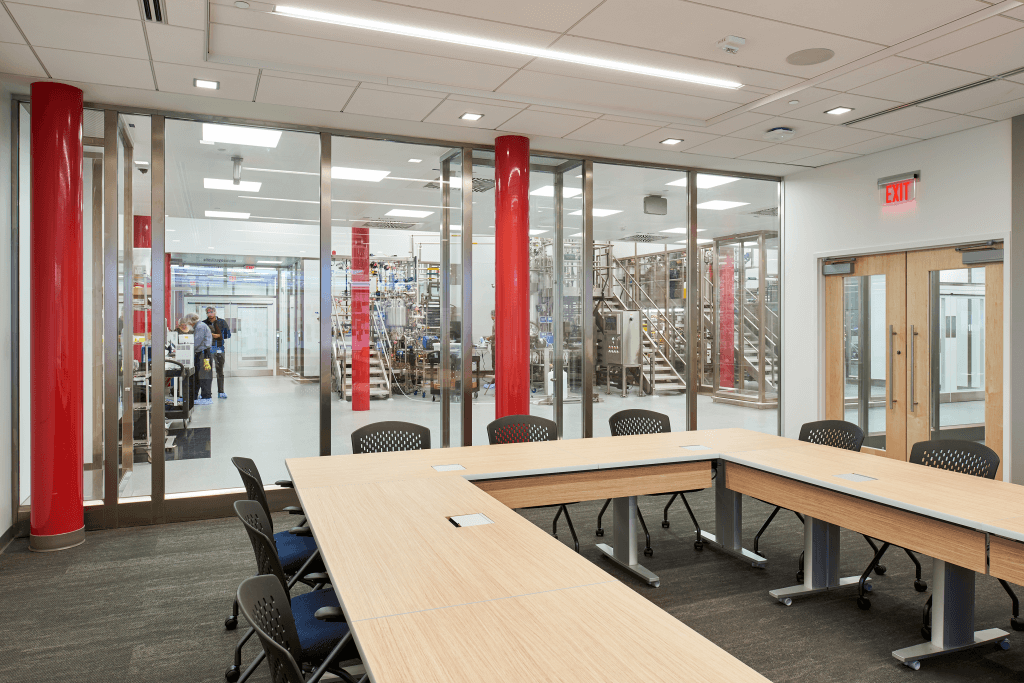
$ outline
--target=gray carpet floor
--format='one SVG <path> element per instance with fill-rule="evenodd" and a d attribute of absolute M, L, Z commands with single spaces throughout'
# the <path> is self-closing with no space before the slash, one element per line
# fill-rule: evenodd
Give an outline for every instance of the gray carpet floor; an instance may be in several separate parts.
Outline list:
<path fill-rule="evenodd" d="M 24 539 L 14 541 L 0 556 L 0 683 L 44 680 L 107 683 L 150 681 L 220 683 L 240 631 L 227 632 L 222 625 L 238 583 L 254 571 L 252 549 L 236 519 L 219 520 L 89 533 L 84 546 L 60 553 L 32 554 Z M 889 551 L 886 576 L 878 577 L 869 612 L 857 608 L 854 589 L 809 597 L 787 608 L 768 597 L 767 590 L 795 584 L 795 568 L 802 545 L 801 525 L 789 512 L 780 514 L 760 545 L 771 561 L 762 571 L 711 550 L 694 551 L 692 530 L 682 505 L 673 506 L 669 530 L 659 526 L 664 498 L 642 498 L 641 506 L 650 527 L 655 555 L 643 563 L 661 576 L 661 588 L 647 587 L 606 560 L 593 547 L 597 502 L 570 507 L 586 557 L 775 682 L 856 683 L 964 681 L 975 683 L 1024 681 L 1024 633 L 1010 632 L 1011 649 L 1003 652 L 989 646 L 925 662 L 918 673 L 903 667 L 890 656 L 892 650 L 920 642 L 921 609 L 927 596 L 913 590 L 913 565 L 903 552 Z M 981 576 L 977 588 L 977 627 L 1009 627 L 1010 601 L 994 578 Z M 870 560 L 870 549 L 859 535 L 843 531 L 843 575 L 859 573 Z M 771 508 L 745 498 L 745 537 L 751 539 Z M 713 527 L 713 493 L 709 490 L 689 496 L 699 519 Z M 553 510 L 524 512 L 528 518 L 549 531 Z M 270 680 L 265 667 L 249 680 L 264 683 Z M 562 523 L 560 541 L 570 543 L 568 531 Z M 247 658 L 257 654 L 258 644 L 247 645 Z M 931 561 L 925 560 L 925 580 L 931 579 Z M 274 520 L 280 529 L 287 523 L 283 514 Z"/>

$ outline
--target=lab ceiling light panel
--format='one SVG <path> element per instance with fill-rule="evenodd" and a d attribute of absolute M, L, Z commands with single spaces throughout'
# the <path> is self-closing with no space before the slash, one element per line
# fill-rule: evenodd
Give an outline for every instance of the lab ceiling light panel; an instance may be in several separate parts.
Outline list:
<path fill-rule="evenodd" d="M 722 185 L 738 181 L 740 178 L 713 175 L 703 174 L 698 174 L 697 179 L 697 185 L 698 189 L 710 189 Z M 687 184 L 687 178 L 684 176 L 683 178 L 666 183 L 666 185 L 675 186 L 681 186 L 685 187 Z"/>
<path fill-rule="evenodd" d="M 221 143 L 254 146 L 276 149 L 283 131 L 269 129 L 204 123 L 203 130 L 202 142 L 206 144 Z"/>
<path fill-rule="evenodd" d="M 472 121 L 476 121 L 481 119 L 484 115 L 477 113 L 472 113 L 468 112 L 458 117 L 463 120 Z"/>
<path fill-rule="evenodd" d="M 721 200 L 713 200 L 697 204 L 695 208 L 710 210 L 724 210 L 747 205 L 749 204 L 745 202 L 741 202 Z"/>
<path fill-rule="evenodd" d="M 554 197 L 554 185 L 547 185 L 530 192 L 531 195 L 545 197 Z M 563 198 L 571 198 L 582 194 L 582 189 L 563 187 Z"/>
<path fill-rule="evenodd" d="M 236 185 L 232 179 L 226 179 L 204 178 L 204 189 L 231 190 L 245 192 L 259 192 L 261 187 L 262 182 L 250 181 L 239 181 Z"/>
<path fill-rule="evenodd" d="M 595 217 L 605 217 L 623 212 L 620 210 L 600 209 L 594 208 L 592 214 Z M 578 210 L 569 214 L 569 215 L 580 216 L 582 215 L 582 210 Z"/>
<path fill-rule="evenodd" d="M 195 78 L 194 81 L 194 87 L 205 89 L 218 90 L 220 85 L 218 81 L 207 80 Z"/>
<path fill-rule="evenodd" d="M 208 218 L 217 218 L 234 219 L 249 220 L 250 214 L 246 212 L 232 212 L 226 211 L 206 210 L 204 215 Z"/>
<path fill-rule="evenodd" d="M 353 180 L 371 182 L 379 182 L 389 175 L 390 171 L 384 171 L 364 169 L 341 167 L 332 167 L 331 176 L 334 179 Z"/>
<path fill-rule="evenodd" d="M 423 211 L 400 209 L 393 209 L 384 214 L 388 216 L 412 218 L 426 218 L 434 213 L 430 211 Z"/>
<path fill-rule="evenodd" d="M 853 111 L 853 109 L 848 107 L 838 107 L 825 111 L 826 114 L 835 115 L 842 115 Z"/>
<path fill-rule="evenodd" d="M 495 51 L 618 71 L 730 89 L 739 89 L 743 84 L 722 79 L 619 61 L 533 46 L 490 39 L 472 35 L 451 33 L 414 26 L 283 5 L 275 5 L 274 14 L 360 29 Z"/>

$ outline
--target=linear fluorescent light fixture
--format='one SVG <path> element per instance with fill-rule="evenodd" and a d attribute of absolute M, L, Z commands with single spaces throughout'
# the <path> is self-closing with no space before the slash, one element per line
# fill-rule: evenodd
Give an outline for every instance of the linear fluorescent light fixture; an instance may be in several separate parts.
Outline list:
<path fill-rule="evenodd" d="M 136 166 L 148 166 L 150 162 L 141 160 L 139 161 L 135 161 Z"/>
<path fill-rule="evenodd" d="M 250 216 L 250 213 L 244 212 L 239 212 L 217 211 L 206 210 L 204 215 L 208 218 L 218 218 L 237 219 L 248 220 Z"/>
<path fill-rule="evenodd" d="M 825 111 L 824 113 L 832 115 L 842 115 L 853 111 L 853 108 L 843 107 L 838 107 Z"/>
<path fill-rule="evenodd" d="M 715 210 L 724 210 L 747 205 L 749 204 L 745 202 L 741 202 L 721 200 L 712 200 L 695 205 L 698 209 Z"/>
<path fill-rule="evenodd" d="M 336 179 L 351 180 L 373 182 L 379 182 L 384 178 L 389 175 L 390 171 L 384 171 L 354 168 L 338 167 L 332 167 L 331 172 L 331 178 Z"/>
<path fill-rule="evenodd" d="M 547 185 L 530 192 L 531 195 L 545 197 L 554 197 L 554 185 Z M 582 194 L 582 189 L 563 187 L 563 198 L 571 198 Z"/>
<path fill-rule="evenodd" d="M 204 123 L 202 141 L 207 144 L 216 143 L 222 143 L 255 146 L 269 148 L 276 148 L 282 135 L 282 131 L 270 129 Z"/>
<path fill-rule="evenodd" d="M 605 217 L 623 212 L 620 210 L 598 209 L 594 208 L 591 214 L 595 217 Z M 582 215 L 582 210 L 578 210 L 569 214 L 569 215 L 580 216 Z"/>
<path fill-rule="evenodd" d="M 410 163 L 420 163 L 423 161 L 420 159 L 411 158 L 407 161 Z"/>
<path fill-rule="evenodd" d="M 312 10 L 277 4 L 274 14 L 367 30 L 472 47 L 612 70 L 730 89 L 742 88 L 741 83 L 680 72 L 531 46 L 487 39 L 469 35 L 452 33 L 352 16 Z"/>
<path fill-rule="evenodd" d="M 665 233 L 671 233 L 686 234 L 687 230 L 686 228 L 677 227 L 659 231 Z"/>
<path fill-rule="evenodd" d="M 284 261 L 276 260 L 259 260 L 258 259 L 257 264 L 282 264 L 283 262 Z"/>
<path fill-rule="evenodd" d="M 393 209 L 384 214 L 387 216 L 414 218 L 426 218 L 434 213 L 430 211 L 421 211 L 401 209 Z"/>
<path fill-rule="evenodd" d="M 536 235 L 543 234 L 549 232 L 546 230 L 529 230 L 529 234 L 532 235 Z"/>
<path fill-rule="evenodd" d="M 203 79 L 193 78 L 194 87 L 205 89 L 218 90 L 220 85 L 218 81 L 207 80 Z"/>
<path fill-rule="evenodd" d="M 204 178 L 204 189 L 231 190 L 246 192 L 259 192 L 261 187 L 262 182 L 250 181 L 240 181 L 236 185 L 232 179 L 226 179 Z"/>
<path fill-rule="evenodd" d="M 739 178 L 714 175 L 704 174 L 698 174 L 697 179 L 697 187 L 700 189 L 708 189 L 729 183 L 736 182 Z M 667 183 L 665 185 L 676 186 L 681 186 L 685 187 L 688 179 L 684 176 L 683 178 Z"/>

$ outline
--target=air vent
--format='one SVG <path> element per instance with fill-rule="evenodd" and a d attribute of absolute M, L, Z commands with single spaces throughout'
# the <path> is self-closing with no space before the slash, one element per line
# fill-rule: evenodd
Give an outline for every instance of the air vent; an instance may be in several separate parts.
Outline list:
<path fill-rule="evenodd" d="M 778 207 L 773 207 L 751 212 L 748 215 L 760 216 L 765 217 L 778 217 L 779 213 Z"/>
<path fill-rule="evenodd" d="M 489 179 L 473 178 L 473 192 L 477 192 L 480 193 L 489 191 L 495 187 L 495 181 Z M 424 189 L 440 189 L 440 179 L 430 182 L 424 185 Z"/>
<path fill-rule="evenodd" d="M 382 220 L 371 220 L 364 223 L 359 227 L 379 229 L 398 230 L 410 230 L 421 224 L 417 223 L 411 223 L 390 221 L 381 219 Z"/>
<path fill-rule="evenodd" d="M 167 0 L 141 0 L 143 12 L 146 21 L 155 23 L 168 24 L 166 9 L 166 4 Z"/>
<path fill-rule="evenodd" d="M 643 233 L 639 233 L 619 238 L 615 241 L 630 242 L 649 243 L 669 239 L 669 236 Z"/>

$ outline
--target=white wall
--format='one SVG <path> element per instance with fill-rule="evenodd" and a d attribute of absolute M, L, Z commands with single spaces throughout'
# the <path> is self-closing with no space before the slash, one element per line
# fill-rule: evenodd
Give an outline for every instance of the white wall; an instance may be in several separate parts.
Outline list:
<path fill-rule="evenodd" d="M 801 423 L 824 418 L 823 371 L 823 280 L 818 259 L 827 256 L 864 254 L 956 244 L 997 237 L 1009 238 L 1011 222 L 1011 121 L 1005 121 L 784 177 L 784 354 L 783 377 L 784 436 L 797 437 Z M 879 205 L 877 179 L 914 170 L 921 173 L 917 201 L 911 205 L 884 208 Z M 1009 403 L 1006 399 L 1004 452 L 1009 454 Z M 1008 379 L 1012 346 L 1006 343 L 1004 373 Z M 1007 400 L 1012 388 L 1006 381 Z"/>
<path fill-rule="evenodd" d="M 11 157 L 11 96 L 5 84 L 0 83 L 0 263 L 7 264 L 0 271 L 6 275 L 0 278 L 0 386 L 7 389 L 0 391 L 0 536 L 12 528 L 11 470 L 11 402 L 12 398 L 11 385 L 11 290 L 10 286 L 11 242 Z"/>

